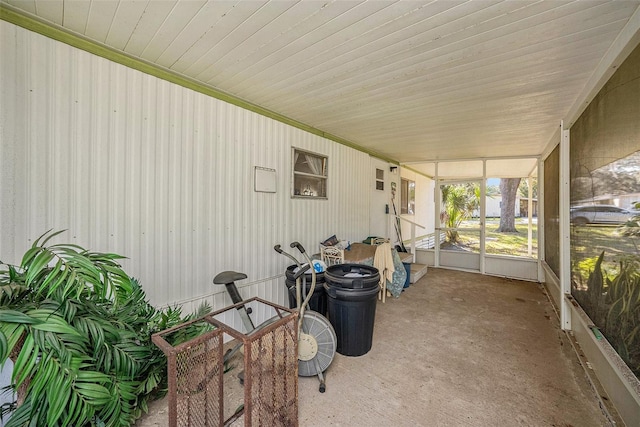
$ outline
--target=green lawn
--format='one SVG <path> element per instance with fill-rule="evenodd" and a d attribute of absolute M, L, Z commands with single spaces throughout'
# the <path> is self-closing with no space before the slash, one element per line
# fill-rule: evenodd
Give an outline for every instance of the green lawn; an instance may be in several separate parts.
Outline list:
<path fill-rule="evenodd" d="M 532 223 L 532 254 L 528 255 L 528 231 L 526 218 L 516 218 L 516 225 L 517 233 L 499 233 L 495 232 L 499 225 L 499 219 L 488 218 L 486 224 L 486 237 L 485 250 L 487 254 L 503 255 L 527 257 L 537 257 L 537 223 Z M 459 239 L 455 247 L 443 247 L 443 249 L 457 249 L 475 252 L 479 252 L 479 232 L 471 231 L 460 231 L 459 235 Z M 460 228 L 475 228 L 479 227 L 479 220 L 471 220 L 462 222 Z"/>
<path fill-rule="evenodd" d="M 637 239 L 629 237 L 623 236 L 617 226 L 597 225 L 588 225 L 586 226 L 571 226 L 571 234 L 572 250 L 574 255 L 586 258 L 591 257 L 597 257 L 604 250 L 614 258 L 631 253 L 637 253 Z"/>
<path fill-rule="evenodd" d="M 588 264 L 600 255 L 603 250 L 605 251 L 605 260 L 604 267 L 613 274 L 621 257 L 631 254 L 639 254 L 640 239 L 622 236 L 618 227 L 609 225 L 591 225 L 577 226 L 571 225 L 571 257 L 576 269 L 579 263 L 583 263 L 583 268 L 588 268 Z M 528 257 L 528 248 L 527 218 L 516 218 L 516 225 L 517 233 L 499 233 L 495 232 L 499 224 L 499 219 L 489 218 L 486 224 L 486 254 L 495 254 Z M 457 245 L 443 244 L 443 249 L 461 250 L 479 252 L 479 231 L 472 231 L 460 230 Z M 537 223 L 533 222 L 532 227 L 532 257 L 537 257 L 538 244 L 537 239 Z M 459 228 L 479 228 L 479 220 L 469 220 L 462 223 Z"/>

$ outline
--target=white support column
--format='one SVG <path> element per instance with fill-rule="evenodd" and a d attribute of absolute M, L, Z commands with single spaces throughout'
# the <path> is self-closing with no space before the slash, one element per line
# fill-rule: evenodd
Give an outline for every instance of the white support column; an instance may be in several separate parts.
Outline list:
<path fill-rule="evenodd" d="M 530 175 L 527 179 L 528 193 L 528 201 L 527 199 L 528 207 L 528 255 L 532 257 L 532 241 L 533 235 L 532 230 L 533 214 L 532 209 L 533 205 L 532 198 L 532 178 Z"/>
<path fill-rule="evenodd" d="M 441 204 L 440 206 L 441 198 L 440 187 L 438 173 L 438 162 L 435 162 L 435 172 L 434 205 L 435 209 L 434 222 L 434 267 L 440 267 L 440 235 L 441 231 L 440 216 Z"/>
<path fill-rule="evenodd" d="M 545 236 L 544 219 L 545 215 L 544 198 L 545 191 L 544 184 L 544 163 L 542 160 L 538 160 L 538 205 L 537 228 L 538 256 L 538 282 L 544 282 L 544 273 L 541 261 L 545 259 Z"/>
<path fill-rule="evenodd" d="M 561 122 L 560 159 L 560 180 L 559 187 L 560 199 L 559 203 L 560 257 L 560 282 L 561 296 L 560 294 L 561 327 L 566 330 L 572 329 L 571 320 L 571 306 L 569 301 L 566 297 L 571 295 L 570 246 L 570 135 L 569 130 L 564 128 L 564 122 Z"/>
<path fill-rule="evenodd" d="M 486 160 L 483 160 L 483 176 L 480 185 L 480 252 L 480 273 L 485 274 L 486 267 L 485 269 L 486 262 L 485 258 L 486 244 L 485 240 L 486 208 L 486 183 L 487 179 L 486 174 Z"/>

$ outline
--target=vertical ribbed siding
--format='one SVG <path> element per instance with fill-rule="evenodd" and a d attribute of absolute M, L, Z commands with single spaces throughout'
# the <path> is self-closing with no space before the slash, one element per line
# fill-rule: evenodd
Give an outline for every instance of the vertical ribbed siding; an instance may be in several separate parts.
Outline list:
<path fill-rule="evenodd" d="M 9 233 L 0 245 L 3 262 L 17 262 L 32 240 L 48 229 L 69 229 L 57 241 L 73 242 L 96 251 L 112 251 L 129 257 L 123 263 L 127 272 L 139 279 L 155 305 L 184 304 L 187 310 L 195 309 L 203 298 L 218 308 L 231 304 L 222 287 L 212 285 L 213 275 L 224 270 L 238 270 L 249 275 L 240 291 L 244 297 L 256 295 L 285 305 L 287 299 L 282 277 L 288 260 L 272 251 L 273 245 L 300 241 L 312 253 L 317 252 L 317 243 L 332 234 L 354 241 L 369 235 L 369 155 L 254 113 L 99 58 L 1 21 L 2 40 L 3 134 L 3 153 L 14 153 L 0 160 L 3 171 L 13 171 L 3 182 L 11 183 L 9 194 L 13 209 L 3 208 L 2 230 Z M 328 200 L 302 200 L 290 198 L 291 146 L 329 156 Z M 277 190 L 276 194 L 254 192 L 254 166 L 276 169 Z"/>

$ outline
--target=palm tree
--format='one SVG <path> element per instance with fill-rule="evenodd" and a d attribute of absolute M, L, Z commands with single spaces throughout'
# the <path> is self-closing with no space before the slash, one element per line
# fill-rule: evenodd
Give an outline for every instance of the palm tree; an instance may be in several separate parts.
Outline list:
<path fill-rule="evenodd" d="M 457 242 L 459 237 L 457 229 L 464 220 L 471 218 L 474 211 L 478 209 L 480 197 L 480 188 L 478 184 L 474 183 L 465 183 L 463 184 L 457 184 L 443 185 L 441 188 L 443 209 L 441 215 L 441 222 L 447 229 L 447 241 L 451 243 Z"/>

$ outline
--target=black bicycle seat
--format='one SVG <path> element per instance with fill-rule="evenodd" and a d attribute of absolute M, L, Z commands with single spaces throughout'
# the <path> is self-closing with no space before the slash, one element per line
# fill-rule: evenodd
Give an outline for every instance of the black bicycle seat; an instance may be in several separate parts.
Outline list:
<path fill-rule="evenodd" d="M 216 275 L 213 280 L 213 284 L 227 284 L 232 283 L 238 280 L 246 279 L 247 275 L 243 273 L 232 271 L 225 271 Z"/>

